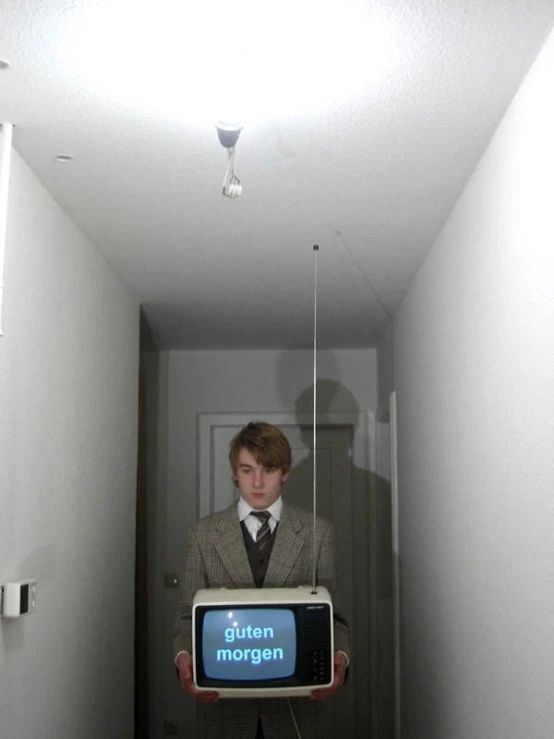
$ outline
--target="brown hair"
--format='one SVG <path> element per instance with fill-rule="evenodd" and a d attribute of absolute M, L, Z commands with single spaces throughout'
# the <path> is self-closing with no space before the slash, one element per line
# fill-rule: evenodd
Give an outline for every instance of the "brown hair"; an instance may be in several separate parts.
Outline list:
<path fill-rule="evenodd" d="M 249 423 L 238 432 L 230 443 L 229 459 L 233 472 L 237 471 L 239 453 L 242 448 L 250 452 L 258 463 L 269 468 L 280 469 L 284 472 L 289 472 L 291 465 L 291 450 L 289 442 L 280 429 L 266 422 L 258 421 Z"/>

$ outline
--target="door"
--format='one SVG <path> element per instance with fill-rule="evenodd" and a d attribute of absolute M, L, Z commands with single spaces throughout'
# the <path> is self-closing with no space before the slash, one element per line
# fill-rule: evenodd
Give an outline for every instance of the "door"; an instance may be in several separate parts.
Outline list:
<path fill-rule="evenodd" d="M 351 462 L 352 426 L 324 426 L 317 431 L 316 477 L 316 511 L 334 525 L 336 540 L 336 569 L 337 587 L 341 612 L 353 628 L 353 584 L 354 571 L 352 559 L 352 466 Z M 313 512 L 313 431 L 311 427 L 289 427 L 282 429 L 291 443 L 293 463 L 292 472 L 283 489 L 283 497 L 290 503 Z M 326 702 L 334 737 L 357 736 L 354 732 L 354 693 L 350 684 Z"/>

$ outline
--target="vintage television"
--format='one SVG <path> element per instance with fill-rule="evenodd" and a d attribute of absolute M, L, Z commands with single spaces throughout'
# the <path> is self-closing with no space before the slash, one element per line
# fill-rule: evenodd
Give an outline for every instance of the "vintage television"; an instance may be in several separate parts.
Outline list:
<path fill-rule="evenodd" d="M 311 587 L 302 586 L 295 588 L 277 588 L 236 590 L 228 589 L 213 589 L 199 590 L 194 597 L 192 613 L 193 637 L 193 669 L 195 686 L 199 689 L 218 691 L 222 698 L 238 698 L 296 696 L 308 696 L 313 689 L 330 686 L 334 680 L 333 608 L 329 591 L 323 587 L 314 592 Z"/>

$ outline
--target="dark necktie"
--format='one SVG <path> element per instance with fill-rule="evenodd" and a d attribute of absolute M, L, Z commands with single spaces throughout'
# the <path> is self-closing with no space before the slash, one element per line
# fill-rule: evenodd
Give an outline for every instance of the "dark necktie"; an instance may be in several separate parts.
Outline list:
<path fill-rule="evenodd" d="M 268 511 L 252 511 L 252 514 L 260 520 L 262 524 L 257 533 L 256 542 L 257 549 L 261 553 L 267 544 L 271 535 L 271 532 L 269 524 L 269 519 L 271 515 Z"/>

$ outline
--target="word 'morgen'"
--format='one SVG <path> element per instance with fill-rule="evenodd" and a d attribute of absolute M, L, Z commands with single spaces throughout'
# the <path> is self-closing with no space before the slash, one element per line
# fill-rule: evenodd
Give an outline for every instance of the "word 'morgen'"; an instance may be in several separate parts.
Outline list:
<path fill-rule="evenodd" d="M 244 649 L 234 649 L 232 652 L 231 649 L 218 649 L 216 657 L 217 662 L 250 662 L 254 665 L 259 665 L 263 661 L 282 661 L 284 658 L 283 650 L 280 648 L 271 649 L 267 648 L 263 649 L 255 648 L 251 649 L 248 648 Z"/>

